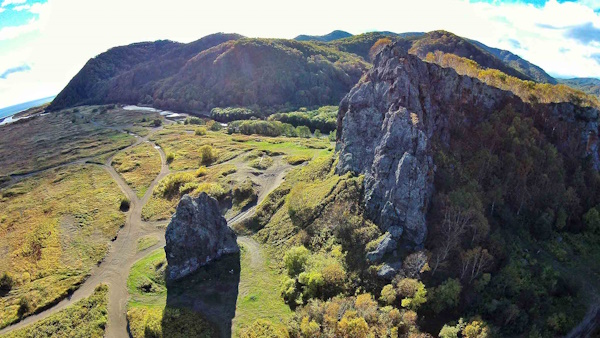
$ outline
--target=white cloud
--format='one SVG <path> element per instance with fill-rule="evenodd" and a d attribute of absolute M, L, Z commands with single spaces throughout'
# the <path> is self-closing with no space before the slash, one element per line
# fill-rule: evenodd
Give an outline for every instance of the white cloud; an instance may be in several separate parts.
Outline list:
<path fill-rule="evenodd" d="M 5 8 L 1 8 L 0 6 L 0 13 L 4 12 L 5 10 Z"/>
<path fill-rule="evenodd" d="M 23 5 L 15 6 L 11 9 L 15 11 L 20 11 L 29 10 L 31 9 L 31 5 L 28 5 L 27 4 Z"/>
<path fill-rule="evenodd" d="M 32 32 L 37 30 L 40 28 L 39 24 L 39 20 L 31 19 L 27 24 L 18 26 L 9 26 L 0 28 L 0 42 L 3 40 L 7 40 L 14 39 L 24 34 Z"/>
<path fill-rule="evenodd" d="M 26 0 L 4 0 L 1 5 L 1 7 L 5 7 L 10 5 L 21 4 L 26 2 Z"/>
<path fill-rule="evenodd" d="M 586 44 L 565 37 L 565 30 L 544 28 L 544 26 L 569 27 L 590 23 L 600 28 L 600 16 L 593 10 L 600 0 L 587 0 L 583 3 L 549 1 L 544 7 L 514 3 L 507 4 L 471 3 L 467 0 L 435 0 L 407 1 L 372 0 L 358 7 L 341 0 L 306 0 L 299 2 L 286 2 L 278 0 L 225 0 L 217 1 L 173 0 L 168 3 L 151 0 L 115 0 L 93 1 L 71 0 L 50 0 L 44 4 L 35 4 L 28 10 L 39 15 L 37 19 L 19 27 L 7 27 L 0 30 L 0 65 L 28 64 L 32 68 L 29 72 L 15 73 L 6 80 L 0 80 L 0 106 L 58 93 L 89 59 L 111 47 L 141 41 L 165 39 L 189 42 L 215 32 L 234 32 L 253 37 L 272 37 L 291 38 L 300 34 L 325 34 L 335 29 L 342 29 L 355 34 L 375 30 L 402 32 L 444 29 L 462 36 L 478 40 L 488 45 L 509 50 L 542 67 L 553 75 L 600 77 L 600 64 L 590 56 L 600 53 L 600 45 Z M 1 44 L 11 44 L 31 36 L 33 32 L 36 38 L 17 48 L 2 48 Z M 3 0 L 12 4 L 25 3 L 21 0 Z"/>

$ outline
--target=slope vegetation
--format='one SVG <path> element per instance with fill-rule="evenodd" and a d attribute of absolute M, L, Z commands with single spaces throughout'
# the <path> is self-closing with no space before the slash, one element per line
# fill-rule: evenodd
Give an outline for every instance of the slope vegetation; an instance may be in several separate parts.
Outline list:
<path fill-rule="evenodd" d="M 71 106 L 96 103 L 138 103 L 151 104 L 159 108 L 191 112 L 208 111 L 212 108 L 241 105 L 246 106 L 255 105 L 264 107 L 336 104 L 359 79 L 368 64 L 355 55 L 342 52 L 326 45 L 288 40 L 249 39 L 233 34 L 214 34 L 189 44 L 182 44 L 169 41 L 149 42 L 114 48 L 90 60 L 55 99 L 48 109 L 55 110 Z"/>

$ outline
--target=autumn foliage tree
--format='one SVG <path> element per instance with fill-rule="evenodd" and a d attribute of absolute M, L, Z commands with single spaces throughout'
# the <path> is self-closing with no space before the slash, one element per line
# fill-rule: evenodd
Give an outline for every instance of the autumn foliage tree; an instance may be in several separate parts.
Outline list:
<path fill-rule="evenodd" d="M 392 43 L 392 39 L 386 37 L 380 39 L 376 41 L 370 49 L 369 52 L 369 56 L 370 60 L 374 60 L 375 56 L 386 46 Z"/>

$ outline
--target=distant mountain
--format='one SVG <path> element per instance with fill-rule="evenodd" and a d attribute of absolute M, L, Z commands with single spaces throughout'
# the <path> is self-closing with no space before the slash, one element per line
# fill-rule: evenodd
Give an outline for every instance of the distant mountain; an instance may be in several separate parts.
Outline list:
<path fill-rule="evenodd" d="M 554 84 L 558 84 L 557 80 L 548 74 L 540 67 L 531 63 L 508 51 L 490 47 L 480 42 L 474 40 L 470 40 L 471 42 L 489 52 L 501 60 L 507 65 L 528 76 L 537 82 Z"/>
<path fill-rule="evenodd" d="M 165 41 L 149 42 L 114 48 L 90 60 L 55 99 L 49 109 L 54 110 L 77 105 L 111 103 L 142 103 L 161 108 L 187 112 L 207 111 L 215 107 L 240 106 L 256 106 L 269 109 L 336 104 L 358 80 L 369 64 L 356 55 L 340 51 L 330 46 L 290 40 L 262 39 L 248 39 L 236 34 L 214 34 L 188 44 Z"/>
<path fill-rule="evenodd" d="M 389 32 L 372 32 L 356 35 L 341 31 L 335 31 L 311 41 L 272 39 L 249 39 L 237 34 L 213 34 L 188 44 L 166 41 L 146 42 L 113 48 L 90 60 L 54 100 L 49 109 L 55 110 L 78 105 L 111 103 L 146 104 L 161 108 L 187 112 L 205 112 L 215 107 L 238 106 L 254 106 L 266 112 L 270 112 L 283 108 L 337 104 L 370 66 L 369 51 L 379 39 L 387 38 L 396 43 L 396 47 L 424 59 L 428 53 L 439 51 L 473 60 L 483 68 L 491 68 L 524 80 L 552 83 L 557 82 L 540 68 L 507 51 L 489 47 L 477 41 L 469 40 L 445 31 L 397 33 Z M 298 36 L 300 40 L 308 36 Z"/>
<path fill-rule="evenodd" d="M 239 39 L 243 36 L 236 34 L 213 34 L 188 44 L 184 44 L 171 41 L 144 42 L 113 48 L 89 60 L 82 69 L 57 96 L 52 103 L 48 110 L 56 110 L 77 105 L 111 103 L 151 103 L 153 90 L 159 86 L 158 82 L 176 74 L 185 64 L 188 60 L 203 51 L 227 41 Z"/>
<path fill-rule="evenodd" d="M 593 95 L 600 98 L 600 79 L 592 78 L 573 78 L 571 79 L 557 79 L 559 83 L 564 84 L 576 89 L 580 90 L 587 94 Z"/>
<path fill-rule="evenodd" d="M 294 38 L 294 40 L 299 41 L 315 41 L 328 42 L 336 40 L 353 36 L 352 34 L 344 31 L 338 30 L 336 30 L 328 34 L 320 36 L 300 35 Z"/>
<path fill-rule="evenodd" d="M 370 48 L 372 47 L 374 43 L 383 38 L 389 38 L 393 41 L 397 41 L 401 40 L 410 47 L 413 40 L 417 39 L 423 36 L 425 33 L 414 32 L 402 33 L 396 33 L 384 31 L 385 32 L 370 32 L 330 42 L 330 44 L 343 51 L 356 54 L 367 60 Z"/>

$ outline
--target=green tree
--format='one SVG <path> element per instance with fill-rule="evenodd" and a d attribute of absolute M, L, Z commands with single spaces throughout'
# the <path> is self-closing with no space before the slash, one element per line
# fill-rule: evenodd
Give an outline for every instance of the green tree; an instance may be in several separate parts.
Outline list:
<path fill-rule="evenodd" d="M 309 128 L 305 126 L 298 126 L 296 129 L 296 133 L 298 137 L 305 138 L 310 138 L 312 134 L 311 133 Z"/>
<path fill-rule="evenodd" d="M 465 326 L 463 330 L 462 329 L 462 334 L 464 338 L 485 338 L 489 337 L 489 330 L 484 322 L 476 320 L 474 320 Z"/>
<path fill-rule="evenodd" d="M 329 133 L 328 137 L 329 141 L 334 142 L 336 141 L 336 136 L 337 132 L 338 131 L 334 130 L 333 131 Z"/>
<path fill-rule="evenodd" d="M 389 305 L 393 305 L 396 301 L 397 297 L 397 293 L 393 285 L 389 284 L 386 284 L 382 289 L 380 299 L 384 304 Z"/>
<path fill-rule="evenodd" d="M 588 212 L 584 214 L 583 218 L 586 228 L 590 231 L 596 232 L 600 232 L 600 214 L 596 208 L 591 208 Z"/>
<path fill-rule="evenodd" d="M 415 311 L 422 305 L 427 301 L 427 291 L 423 283 L 415 279 L 408 278 L 404 278 L 398 282 L 397 288 L 398 295 L 403 298 L 401 302 L 401 306 L 409 309 Z"/>
<path fill-rule="evenodd" d="M 454 307 L 458 305 L 460 299 L 460 295 L 462 288 L 460 281 L 457 279 L 448 279 L 432 291 L 432 295 L 429 297 L 430 299 L 432 309 L 437 313 L 438 313 L 446 309 Z"/>
<path fill-rule="evenodd" d="M 290 276 L 293 277 L 297 276 L 305 270 L 305 266 L 311 253 L 303 246 L 298 246 L 292 248 L 285 253 L 284 258 L 284 264 Z"/>

